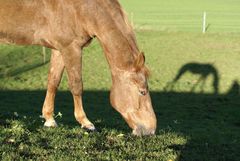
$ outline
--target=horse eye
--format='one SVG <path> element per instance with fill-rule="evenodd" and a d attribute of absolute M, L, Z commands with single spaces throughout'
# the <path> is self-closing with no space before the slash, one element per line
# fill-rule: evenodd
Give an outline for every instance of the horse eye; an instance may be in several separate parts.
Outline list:
<path fill-rule="evenodd" d="M 140 95 L 145 96 L 147 94 L 147 90 L 141 90 L 139 91 Z"/>

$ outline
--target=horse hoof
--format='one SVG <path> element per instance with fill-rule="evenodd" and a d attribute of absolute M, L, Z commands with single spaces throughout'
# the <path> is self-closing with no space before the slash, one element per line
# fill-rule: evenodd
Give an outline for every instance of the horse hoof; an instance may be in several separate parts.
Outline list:
<path fill-rule="evenodd" d="M 87 126 L 82 126 L 82 129 L 86 130 L 88 132 L 97 132 L 97 130 L 94 125 L 91 125 Z"/>
<path fill-rule="evenodd" d="M 55 120 L 49 120 L 45 122 L 44 125 L 46 127 L 57 127 L 58 126 Z"/>

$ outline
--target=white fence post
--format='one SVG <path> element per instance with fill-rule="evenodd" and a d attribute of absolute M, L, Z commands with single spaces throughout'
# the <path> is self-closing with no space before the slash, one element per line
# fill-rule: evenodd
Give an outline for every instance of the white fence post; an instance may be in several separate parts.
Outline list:
<path fill-rule="evenodd" d="M 134 20 L 134 15 L 132 11 L 131 13 L 131 25 L 134 29 L 134 21 L 133 18 Z"/>
<path fill-rule="evenodd" d="M 43 64 L 47 63 L 46 62 L 46 48 L 44 47 L 42 47 L 43 60 Z"/>
<path fill-rule="evenodd" d="M 203 14 L 203 21 L 202 32 L 205 33 L 206 31 L 206 17 L 207 15 L 205 11 Z"/>

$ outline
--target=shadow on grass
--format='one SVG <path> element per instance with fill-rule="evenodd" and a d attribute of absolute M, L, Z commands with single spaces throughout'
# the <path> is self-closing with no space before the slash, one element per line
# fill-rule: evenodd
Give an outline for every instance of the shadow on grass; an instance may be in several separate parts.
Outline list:
<path fill-rule="evenodd" d="M 186 145 L 177 145 L 173 144 L 167 148 L 177 151 L 181 151 L 180 160 L 212 160 L 209 158 L 204 158 L 214 155 L 217 160 L 232 160 L 236 158 L 240 159 L 238 150 L 240 149 L 240 110 L 239 87 L 238 82 L 234 82 L 232 88 L 228 93 L 223 95 L 217 94 L 190 93 L 166 92 L 151 92 L 154 107 L 158 120 L 158 131 L 157 135 L 159 135 L 159 131 L 171 131 L 185 136 L 189 138 Z M 0 117 L 0 124 L 5 124 L 6 120 L 15 117 L 14 112 L 18 114 L 17 118 L 29 123 L 29 119 L 23 119 L 23 115 L 33 121 L 31 129 L 37 128 L 43 125 L 39 116 L 41 113 L 41 108 L 45 95 L 45 91 L 0 91 L 0 97 L 1 101 L 0 108 L 1 112 Z M 103 128 L 120 130 L 128 133 L 130 131 L 123 119 L 120 116 L 109 104 L 109 92 L 105 91 L 85 91 L 83 99 L 86 113 L 99 129 Z M 70 92 L 59 91 L 57 95 L 56 102 L 56 108 L 55 113 L 61 112 L 63 115 L 62 119 L 57 118 L 58 123 L 71 127 L 79 126 L 75 120 L 73 114 L 73 102 Z"/>
<path fill-rule="evenodd" d="M 0 91 L 0 99 L 1 101 L 0 108 L 2 112 L 0 114 L 0 124 L 5 122 L 3 120 L 12 119 L 21 119 L 21 121 L 29 121 L 22 118 L 25 116 L 34 120 L 35 120 L 33 126 L 32 124 L 31 129 L 37 128 L 43 125 L 41 115 L 42 106 L 45 96 L 46 91 Z M 129 130 L 127 126 L 124 122 L 120 115 L 112 108 L 109 102 L 109 92 L 103 91 L 85 91 L 83 97 L 84 109 L 88 116 L 90 120 L 94 122 L 97 127 L 102 128 L 114 128 L 118 127 L 122 130 L 127 131 Z M 72 127 L 79 126 L 77 122 L 74 117 L 73 106 L 73 101 L 71 93 L 68 91 L 58 91 L 56 98 L 55 104 L 55 114 L 61 113 L 63 115 L 62 118 L 56 117 L 57 122 L 66 126 Z"/>
<path fill-rule="evenodd" d="M 8 77 L 12 77 L 23 73 L 26 72 L 30 71 L 43 66 L 47 64 L 48 62 L 49 64 L 49 60 L 44 63 L 39 63 L 27 65 L 20 67 L 17 68 L 13 70 L 7 71 L 9 72 L 4 73 L 0 71 L 0 78 Z"/>
<path fill-rule="evenodd" d="M 191 92 L 194 92 L 197 86 L 200 86 L 201 90 L 201 92 L 202 94 L 204 90 L 204 86 L 206 85 L 207 78 L 210 76 L 214 77 L 213 78 L 212 86 L 214 90 L 214 93 L 217 94 L 219 93 L 219 75 L 217 70 L 214 66 L 214 65 L 207 63 L 201 63 L 191 62 L 184 65 L 179 69 L 178 74 L 177 74 L 172 82 L 168 83 L 166 87 L 164 88 L 167 90 L 173 90 L 176 83 L 188 72 L 195 75 L 198 75 L 199 77 L 194 86 L 192 87 Z"/>
<path fill-rule="evenodd" d="M 180 160 L 200 160 L 198 161 L 207 160 L 239 160 L 240 156 L 237 149 L 240 149 L 240 115 L 239 84 L 235 81 L 228 93 L 223 95 L 219 94 L 202 94 L 191 93 L 165 92 L 153 93 L 152 97 L 155 110 L 158 116 L 158 129 L 169 129 L 174 132 L 182 134 L 189 138 L 186 145 L 178 145 L 174 144 L 167 148 L 169 148 L 175 151 L 180 151 Z M 208 157 L 212 156 L 212 158 Z"/>

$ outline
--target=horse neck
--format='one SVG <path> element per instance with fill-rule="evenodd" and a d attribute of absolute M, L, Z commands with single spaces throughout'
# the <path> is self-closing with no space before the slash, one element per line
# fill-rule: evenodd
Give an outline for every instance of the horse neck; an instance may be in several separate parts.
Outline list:
<path fill-rule="evenodd" d="M 98 37 L 98 38 L 102 46 L 106 57 L 111 69 L 115 69 L 116 68 L 122 70 L 127 70 L 133 63 L 135 59 L 137 51 L 137 47 L 129 43 L 126 38 L 119 33 L 119 31 L 110 31 L 112 32 L 107 32 L 101 37 L 102 36 Z"/>
<path fill-rule="evenodd" d="M 98 8 L 101 8 L 103 12 L 95 14 L 95 20 L 93 28 L 94 33 L 100 42 L 102 46 L 108 62 L 113 73 L 114 69 L 121 70 L 129 70 L 133 64 L 134 61 L 139 53 L 139 49 L 138 49 L 134 33 L 132 28 L 129 24 L 127 19 L 118 1 L 114 0 L 105 0 L 103 3 L 102 0 L 95 0 L 100 3 L 98 3 Z M 93 19 L 90 20 L 93 21 Z"/>

